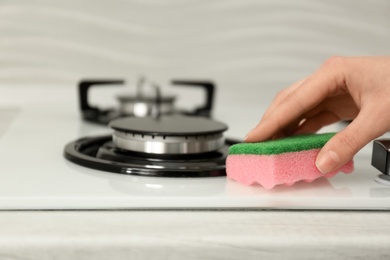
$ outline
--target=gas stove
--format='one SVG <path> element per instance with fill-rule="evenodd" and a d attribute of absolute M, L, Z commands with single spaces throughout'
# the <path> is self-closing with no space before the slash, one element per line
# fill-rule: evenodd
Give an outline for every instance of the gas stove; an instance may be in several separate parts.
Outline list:
<path fill-rule="evenodd" d="M 118 80 L 92 80 L 82 81 L 79 85 L 79 95 L 80 109 L 85 121 L 96 123 L 109 126 L 113 131 L 112 135 L 106 136 L 83 138 L 70 143 L 66 146 L 64 154 L 67 159 L 82 166 L 99 170 L 129 175 L 185 178 L 225 176 L 225 163 L 229 146 L 237 142 L 230 140 L 225 140 L 223 133 L 228 128 L 226 124 L 211 119 L 215 87 L 212 82 L 201 81 L 172 81 L 173 84 L 180 84 L 186 86 L 200 87 L 206 90 L 205 101 L 203 106 L 194 110 L 185 112 L 175 108 L 172 101 L 176 98 L 172 96 L 162 96 L 160 87 L 153 83 L 149 84 L 153 87 L 154 95 L 145 96 L 144 92 L 145 84 L 145 78 L 141 77 L 137 85 L 137 94 L 133 96 L 120 96 L 121 109 L 114 109 L 106 110 L 89 106 L 88 89 L 93 86 L 100 86 L 110 84 L 119 84 L 125 82 Z"/>
<path fill-rule="evenodd" d="M 380 172 L 371 165 L 372 144 L 367 145 L 355 157 L 355 171 L 348 175 L 341 173 L 330 179 L 319 179 L 311 183 L 301 182 L 289 187 L 281 186 L 268 191 L 259 186 L 246 186 L 226 178 L 224 172 L 224 161 L 229 145 L 238 141 L 244 133 L 226 130 L 231 124 L 254 125 L 238 114 L 234 118 L 235 107 L 227 106 L 211 118 L 212 106 L 186 111 L 170 105 L 158 108 L 154 106 L 121 103 L 118 108 L 106 110 L 91 106 L 89 100 L 72 86 L 29 86 L 22 87 L 2 86 L 0 100 L 0 179 L 0 210 L 59 209 L 268 209 L 341 210 L 388 210 L 390 206 L 390 187 L 376 180 Z M 155 93 L 153 97 L 143 96 L 143 100 L 159 100 L 162 105 L 164 96 Z M 341 125 L 333 125 L 322 131 L 336 131 Z M 121 100 L 134 100 L 130 97 L 121 97 Z M 223 123 L 219 118 L 232 118 Z"/>

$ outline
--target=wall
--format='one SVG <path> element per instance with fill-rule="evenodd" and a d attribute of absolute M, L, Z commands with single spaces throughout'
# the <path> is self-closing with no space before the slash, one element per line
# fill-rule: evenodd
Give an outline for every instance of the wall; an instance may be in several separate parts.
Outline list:
<path fill-rule="evenodd" d="M 390 1 L 384 0 L 329 0 L 298 0 L 294 1 L 282 0 L 186 0 L 86 0 L 82 1 L 72 0 L 0 0 L 0 85 L 11 84 L 26 86 L 30 84 L 62 84 L 74 86 L 79 79 L 87 77 L 125 77 L 131 84 L 142 74 L 163 85 L 167 85 L 171 78 L 212 78 L 218 85 L 216 114 L 229 121 L 229 116 L 223 114 L 224 106 L 237 104 L 237 114 L 246 114 L 256 120 L 260 117 L 263 107 L 269 103 L 276 92 L 315 70 L 327 57 L 335 55 L 380 55 L 389 54 L 390 38 Z M 195 91 L 181 97 L 179 104 L 185 104 L 201 96 Z"/>

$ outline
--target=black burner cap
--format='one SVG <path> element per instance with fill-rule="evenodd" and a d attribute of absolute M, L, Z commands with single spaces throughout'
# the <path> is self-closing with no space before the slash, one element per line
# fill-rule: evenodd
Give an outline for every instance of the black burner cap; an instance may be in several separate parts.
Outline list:
<path fill-rule="evenodd" d="M 202 117 L 175 115 L 171 116 L 167 115 L 158 118 L 148 117 L 130 117 L 122 118 L 111 121 L 109 125 L 112 129 L 129 133 L 149 135 L 160 136 L 189 136 L 200 135 L 219 134 L 228 129 L 227 125 L 213 120 Z"/>

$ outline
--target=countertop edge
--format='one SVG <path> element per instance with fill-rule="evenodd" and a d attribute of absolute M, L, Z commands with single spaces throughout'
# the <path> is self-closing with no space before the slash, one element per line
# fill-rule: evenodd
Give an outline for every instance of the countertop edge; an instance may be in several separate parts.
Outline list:
<path fill-rule="evenodd" d="M 161 259 L 182 259 L 184 255 L 188 259 L 258 259 L 263 256 L 269 259 L 284 259 L 289 258 L 312 259 L 332 258 L 343 259 L 355 258 L 384 259 L 390 257 L 390 224 L 388 220 L 389 212 L 377 212 L 297 211 L 189 211 L 4 211 L 0 212 L 0 258 L 13 259 L 105 259 L 109 257 L 116 259 L 127 259 L 131 256 L 136 259 L 144 259 L 154 257 Z"/>

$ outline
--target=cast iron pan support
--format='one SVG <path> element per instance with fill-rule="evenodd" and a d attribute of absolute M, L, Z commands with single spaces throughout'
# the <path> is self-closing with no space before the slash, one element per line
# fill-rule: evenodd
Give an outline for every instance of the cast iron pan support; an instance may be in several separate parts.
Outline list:
<path fill-rule="evenodd" d="M 215 87 L 214 83 L 213 83 L 209 81 L 200 81 L 178 80 L 172 80 L 171 82 L 173 86 L 174 85 L 187 86 L 200 87 L 204 89 L 206 93 L 206 101 L 203 106 L 197 108 L 192 112 L 183 112 L 186 114 L 191 115 L 202 116 L 210 118 L 211 116 L 211 112 L 213 107 L 214 97 Z"/>
<path fill-rule="evenodd" d="M 103 110 L 96 107 L 91 106 L 88 101 L 88 92 L 91 87 L 101 86 L 114 85 L 122 85 L 126 82 L 123 80 L 84 80 L 79 83 L 79 97 L 80 107 L 82 114 L 83 119 L 89 121 L 104 124 L 108 124 L 110 120 L 118 116 L 114 109 L 107 109 Z"/>
<path fill-rule="evenodd" d="M 108 124 L 111 120 L 122 116 L 118 110 L 112 109 L 102 109 L 90 105 L 88 96 L 89 94 L 89 89 L 92 87 L 114 85 L 124 85 L 125 81 L 123 80 L 84 80 L 79 83 L 79 101 L 83 119 L 92 122 L 102 124 Z M 180 111 L 180 113 L 188 115 L 202 116 L 207 117 L 211 117 L 211 113 L 213 106 L 213 101 L 214 97 L 215 87 L 213 83 L 209 81 L 202 81 L 180 80 L 173 80 L 171 83 L 174 85 L 182 86 L 199 87 L 204 89 L 206 93 L 206 101 L 203 106 L 196 108 L 192 111 Z M 158 96 L 156 102 L 159 102 L 159 97 Z"/>

